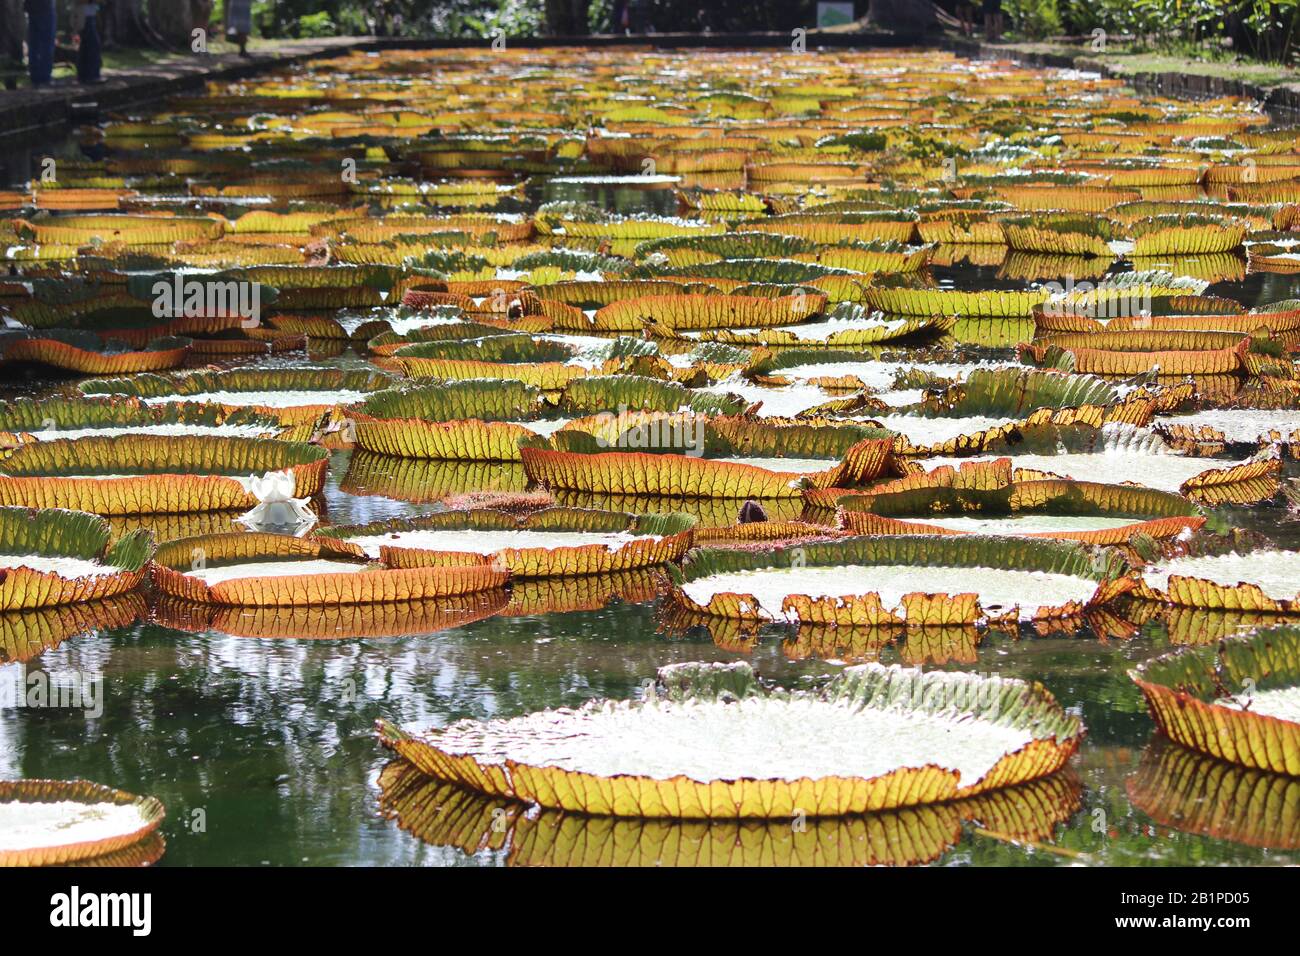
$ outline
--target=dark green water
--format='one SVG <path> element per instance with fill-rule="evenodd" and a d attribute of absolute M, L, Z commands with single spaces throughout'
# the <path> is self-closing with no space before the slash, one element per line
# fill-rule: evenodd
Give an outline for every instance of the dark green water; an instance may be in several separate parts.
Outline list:
<path fill-rule="evenodd" d="M 0 684 L 10 684 L 39 669 L 55 679 L 77 672 L 103 675 L 102 714 L 93 717 L 78 709 L 0 707 L 0 778 L 84 778 L 159 797 L 167 807 L 165 865 L 497 865 L 508 861 L 509 849 L 462 850 L 423 842 L 380 815 L 379 775 L 390 759 L 373 734 L 375 718 L 430 727 L 461 718 L 502 717 L 604 697 L 631 697 L 659 666 L 678 661 L 750 659 L 764 677 L 787 686 L 811 686 L 835 673 L 844 661 L 792 660 L 787 631 L 771 628 L 749 652 L 726 650 L 701 629 L 670 637 L 662 632 L 658 599 L 628 603 L 616 596 L 602 609 L 536 615 L 485 605 L 472 623 L 389 638 L 300 639 L 237 637 L 212 630 L 182 631 L 149 621 L 73 635 L 25 664 L 0 665 Z M 935 664 L 1039 680 L 1067 707 L 1079 709 L 1089 729 L 1069 784 L 1076 796 L 1048 841 L 1019 842 L 966 822 L 937 857 L 941 864 L 1021 865 L 1094 864 L 1300 864 L 1300 851 L 1282 852 L 1197 834 L 1191 817 L 1210 800 L 1247 816 L 1253 805 L 1196 790 L 1211 771 L 1201 766 L 1183 793 L 1166 793 L 1155 804 L 1129 797 L 1143 761 L 1162 756 L 1139 691 L 1125 674 L 1136 663 L 1171 647 L 1163 626 L 1155 621 L 1130 640 L 1105 642 L 1089 632 L 1048 637 L 988 636 L 969 659 Z M 350 456 L 335 455 L 326 505 L 331 523 L 361 522 L 429 509 L 389 499 L 346 494 L 338 488 Z M 1277 503 L 1225 516 L 1285 546 L 1300 546 L 1300 531 Z M 1295 279 L 1256 275 L 1209 289 L 1253 305 L 1300 294 Z M 619 209 L 667 211 L 669 192 L 593 189 L 587 197 Z M 1297 816 L 1267 810 L 1259 822 L 1267 844 L 1300 839 Z M 995 280 L 995 270 L 960 267 L 935 270 L 944 284 L 980 286 Z M 673 839 L 667 826 L 625 832 L 653 860 Z M 579 839 L 610 840 L 605 822 L 568 821 Z M 905 649 L 890 645 L 878 655 L 885 662 L 913 659 Z M 1257 782 L 1234 770 L 1235 799 Z M 43 391 L 49 383 L 10 383 L 13 392 Z M 332 364 L 362 364 L 350 353 L 328 360 Z M 700 840 L 701 827 L 683 829 L 682 840 Z"/>
<path fill-rule="evenodd" d="M 518 616 L 511 609 L 463 626 L 395 638 L 310 640 L 236 637 L 213 631 L 194 633 L 145 622 L 70 638 L 26 665 L 58 678 L 71 672 L 103 674 L 102 716 L 71 709 L 0 708 L 0 777 L 88 778 L 159 797 L 168 808 L 166 865 L 427 864 L 497 864 L 505 851 L 475 853 L 427 845 L 379 816 L 377 776 L 389 759 L 372 732 L 376 717 L 427 727 L 466 717 L 508 716 L 600 697 L 630 697 L 664 663 L 691 660 L 734 660 L 742 655 L 718 647 L 704 629 L 670 637 L 659 632 L 659 602 L 625 603 L 616 598 L 605 609 Z M 943 665 L 1040 680 L 1068 707 L 1079 707 L 1089 732 L 1077 762 L 1080 807 L 1057 832 L 1055 843 L 1070 856 L 972 832 L 941 856 L 941 863 L 1040 865 L 1087 862 L 1096 864 L 1295 863 L 1300 855 L 1256 849 L 1160 826 L 1130 801 L 1125 788 L 1152 742 L 1153 726 L 1126 669 L 1170 646 L 1158 622 L 1132 640 L 1104 643 L 1091 634 L 984 638 L 975 661 Z M 773 627 L 747 656 L 763 676 L 788 686 L 812 685 L 836 671 L 837 662 L 790 660 L 782 647 L 791 634 Z M 330 512 L 337 522 L 411 509 L 386 499 L 358 498 L 331 490 Z M 1295 546 L 1300 534 L 1279 525 L 1281 508 L 1257 509 L 1253 525 L 1277 528 L 1276 540 Z M 905 659 L 901 648 L 887 646 L 878 656 L 885 662 Z M 0 679 L 15 680 L 21 664 L 0 667 Z M 335 474 L 346 464 L 347 452 L 334 461 Z"/>

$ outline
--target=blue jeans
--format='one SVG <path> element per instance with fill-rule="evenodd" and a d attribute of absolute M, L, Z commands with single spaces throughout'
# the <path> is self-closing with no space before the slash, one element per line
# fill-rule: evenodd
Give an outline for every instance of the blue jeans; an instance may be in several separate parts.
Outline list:
<path fill-rule="evenodd" d="M 53 71 L 57 22 L 55 4 L 55 0 L 36 0 L 27 4 L 28 20 L 28 28 L 27 33 L 29 74 L 33 85 L 44 85 L 51 81 Z"/>
<path fill-rule="evenodd" d="M 97 28 L 97 16 L 88 15 L 81 31 L 77 65 L 78 81 L 84 84 L 99 81 L 102 67 L 101 43 Z"/>

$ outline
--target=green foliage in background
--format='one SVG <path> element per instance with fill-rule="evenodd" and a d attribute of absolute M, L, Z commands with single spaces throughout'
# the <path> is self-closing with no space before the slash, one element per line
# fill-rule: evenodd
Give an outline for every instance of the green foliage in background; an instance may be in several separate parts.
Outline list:
<path fill-rule="evenodd" d="M 1090 38 L 1096 30 L 1105 31 L 1105 48 L 1158 51 L 1219 60 L 1239 53 L 1274 62 L 1293 63 L 1300 43 L 1300 0 L 1007 0 L 1006 8 L 1012 29 L 1021 38 L 1036 39 L 1063 34 Z"/>
<path fill-rule="evenodd" d="M 301 37 L 351 33 L 419 37 L 487 37 L 499 28 L 509 36 L 541 36 L 547 33 L 547 0 L 274 0 L 260 0 L 254 4 L 254 17 L 258 33 L 266 37 Z M 684 32 L 711 30 L 716 32 L 787 31 L 797 26 L 812 27 L 816 21 L 816 0 L 748 0 L 742 4 L 711 0 L 627 0 L 633 31 Z M 586 5 L 585 28 L 593 33 L 615 32 L 615 0 L 587 0 L 586 4 L 557 0 L 570 9 Z M 867 2 L 858 0 L 859 14 L 865 14 Z"/>
<path fill-rule="evenodd" d="M 1010 36 L 1033 41 L 1065 36 L 1088 42 L 1096 30 L 1104 31 L 1104 46 L 1092 50 L 1097 53 L 1155 51 L 1209 59 L 1225 59 L 1243 55 L 1280 63 L 1291 63 L 1300 44 L 1300 0 L 1003 0 Z M 544 36 L 562 22 L 564 32 L 605 33 L 622 30 L 614 21 L 618 0 L 259 0 L 253 5 L 256 33 L 269 38 L 364 34 L 417 37 L 484 38 L 499 30 L 512 37 Z M 632 32 L 721 32 L 786 31 L 799 26 L 812 27 L 816 20 L 816 0 L 625 0 Z M 942 0 L 951 11 L 978 0 Z M 219 23 L 223 0 L 214 0 L 213 19 Z M 864 15 L 869 3 L 859 0 L 856 12 Z"/>
<path fill-rule="evenodd" d="M 1062 34 L 1062 21 L 1056 0 L 1005 0 L 1004 12 L 1019 34 L 1032 39 L 1037 39 Z"/>

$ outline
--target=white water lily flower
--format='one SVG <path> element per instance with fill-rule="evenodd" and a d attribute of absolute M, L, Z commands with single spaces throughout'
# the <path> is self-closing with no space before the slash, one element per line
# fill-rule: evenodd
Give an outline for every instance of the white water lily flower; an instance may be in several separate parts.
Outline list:
<path fill-rule="evenodd" d="M 260 477 L 250 475 L 247 479 L 241 478 L 237 479 L 247 492 L 257 498 L 259 504 L 237 520 L 252 530 L 289 530 L 296 535 L 303 535 L 317 522 L 317 517 L 310 507 L 308 498 L 294 498 L 295 478 L 291 471 L 266 472 Z"/>

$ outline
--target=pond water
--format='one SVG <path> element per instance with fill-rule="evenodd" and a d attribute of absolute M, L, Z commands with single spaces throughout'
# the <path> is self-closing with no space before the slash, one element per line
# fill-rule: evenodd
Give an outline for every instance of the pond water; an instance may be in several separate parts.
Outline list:
<path fill-rule="evenodd" d="M 16 685 L 42 671 L 55 683 L 76 672 L 103 675 L 95 714 L 72 708 L 0 707 L 0 778 L 88 779 L 159 798 L 167 808 L 165 865 L 501 865 L 518 861 L 516 845 L 493 837 L 492 827 L 458 847 L 447 828 L 428 843 L 381 815 L 381 777 L 391 758 L 375 738 L 374 721 L 382 717 L 404 725 L 437 726 L 457 719 L 510 716 L 602 697 L 632 697 L 657 668 L 672 662 L 750 660 L 764 678 L 788 687 L 815 687 L 850 661 L 871 659 L 977 671 L 1039 681 L 1086 722 L 1087 736 L 1065 782 L 1064 804 L 1051 839 L 1016 840 L 987 821 L 967 818 L 927 856 L 940 865 L 1300 864 L 1300 855 L 1199 835 L 1190 820 L 1216 793 L 1191 792 L 1152 798 L 1142 775 L 1168 757 L 1127 670 L 1172 646 L 1166 623 L 1152 619 L 1130 640 L 1109 640 L 1087 631 L 1049 636 L 994 634 L 967 644 L 809 647 L 784 627 L 770 627 L 744 646 L 699 627 L 681 633 L 668 626 L 651 580 L 610 581 L 604 607 L 542 613 L 521 598 L 482 597 L 423 628 L 413 615 L 363 623 L 341 619 L 338 632 L 306 639 L 248 636 L 273 625 L 251 612 L 187 630 L 147 618 L 109 629 L 68 627 L 60 640 L 25 662 L 0 665 L 0 685 Z M 321 511 L 333 525 L 362 522 L 434 510 L 380 494 L 389 462 L 358 467 L 350 451 L 334 453 Z M 682 863 L 683 847 L 735 839 L 734 827 L 668 824 L 612 832 L 607 821 L 574 819 L 564 822 L 567 846 L 635 843 L 646 860 Z M 672 213 L 672 191 L 570 183 L 530 185 L 520 210 L 550 199 L 584 199 L 621 212 Z M 1224 511 L 1223 518 L 1281 547 L 1300 548 L 1300 527 L 1279 504 Z M 1252 305 L 1300 296 L 1300 278 L 1255 274 L 1207 290 Z M 940 285 L 957 288 L 1025 287 L 999 278 L 997 268 L 966 265 L 933 268 Z M 262 364 L 366 367 L 365 359 L 350 350 L 336 356 L 278 357 Z M 44 395 L 63 385 L 38 378 L 10 378 L 0 390 L 6 395 Z M 4 155 L 12 179 L 32 157 L 16 146 Z M 368 626 L 376 632 L 410 630 L 400 636 L 354 636 Z M 73 139 L 40 149 L 75 154 Z M 6 644 L 23 624 L 16 619 L 3 623 Z M 1230 779 L 1219 782 L 1218 799 L 1233 791 Z M 1011 352 L 989 350 L 985 357 L 1008 358 Z M 15 650 L 0 642 L 0 660 Z"/>
<path fill-rule="evenodd" d="M 379 775 L 390 759 L 376 742 L 372 724 L 381 716 L 404 725 L 432 726 L 467 717 L 513 716 L 546 707 L 573 706 L 595 697 L 632 697 L 659 666 L 677 661 L 750 659 L 761 675 L 785 686 L 813 686 L 838 670 L 832 661 L 790 659 L 799 652 L 781 628 L 768 629 L 747 656 L 719 647 L 706 631 L 670 636 L 660 633 L 656 602 L 626 603 L 617 598 L 605 609 L 523 615 L 482 602 L 484 619 L 434 632 L 391 638 L 282 639 L 233 636 L 209 629 L 195 633 L 148 622 L 72 637 L 28 664 L 0 668 L 0 679 L 14 681 L 41 669 L 56 683 L 72 672 L 102 674 L 102 716 L 67 708 L 0 709 L 0 777 L 109 779 L 119 788 L 156 795 L 168 807 L 166 865 L 423 864 L 501 864 L 505 850 L 474 853 L 428 845 L 378 816 Z M 1297 862 L 1297 853 L 1271 852 L 1189 834 L 1157 823 L 1130 801 L 1125 783 L 1159 751 L 1141 694 L 1125 671 L 1170 645 L 1160 625 L 1152 624 L 1135 640 L 1104 643 L 1088 632 L 1052 637 L 987 637 L 966 661 L 944 665 L 1041 681 L 1066 705 L 1079 708 L 1088 730 L 1075 770 L 1081 803 L 1049 848 L 1019 845 L 973 829 L 939 858 L 942 863 L 1051 864 L 1168 864 Z M 884 662 L 903 660 L 904 649 L 887 646 L 878 656 Z"/>

